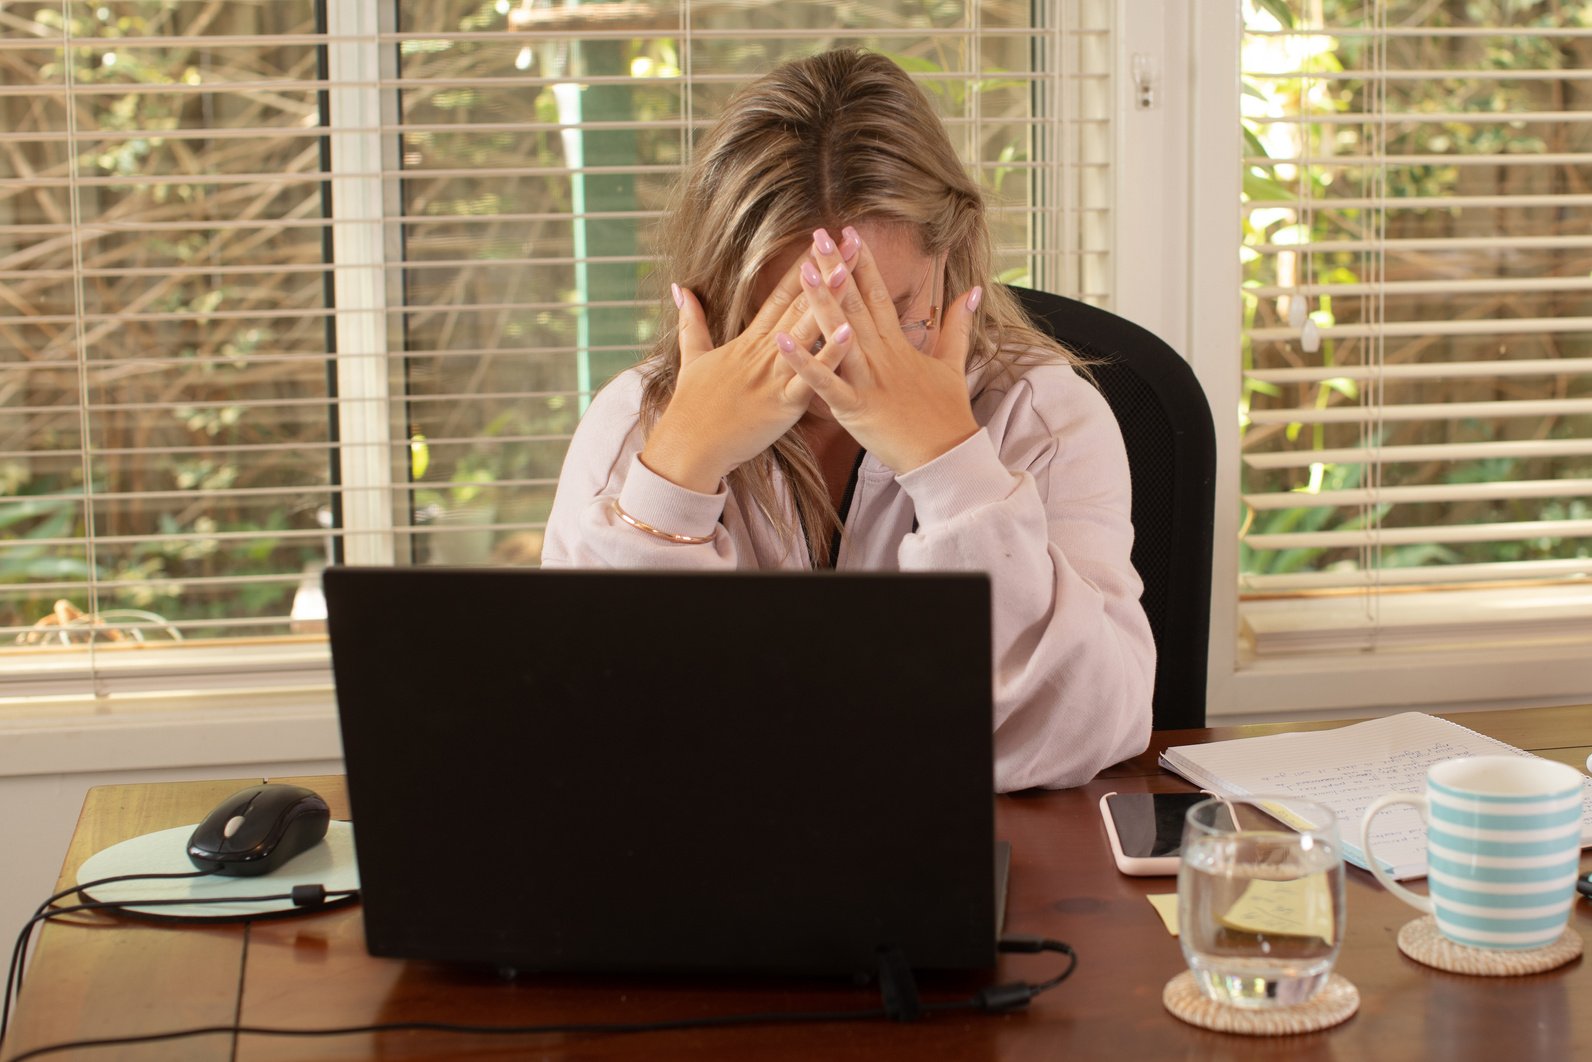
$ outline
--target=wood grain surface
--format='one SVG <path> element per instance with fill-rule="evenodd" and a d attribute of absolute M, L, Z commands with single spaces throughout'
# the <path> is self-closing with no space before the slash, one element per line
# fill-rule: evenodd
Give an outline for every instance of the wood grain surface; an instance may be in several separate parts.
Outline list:
<path fill-rule="evenodd" d="M 684 1057 L 786 1060 L 963 1059 L 1401 1059 L 1503 1057 L 1511 1059 L 1592 1057 L 1592 979 L 1583 960 L 1551 973 L 1511 979 L 1475 979 L 1424 968 L 1397 952 L 1395 935 L 1416 913 L 1386 893 L 1363 870 L 1349 869 L 1347 937 L 1337 970 L 1361 990 L 1361 1011 L 1344 1025 L 1319 1033 L 1264 1041 L 1186 1027 L 1160 1006 L 1161 987 L 1185 968 L 1177 941 L 1165 931 L 1145 896 L 1175 891 L 1175 878 L 1126 878 L 1114 868 L 1095 804 L 1104 792 L 1187 791 L 1188 784 L 1155 766 L 1155 754 L 1168 745 L 1339 725 L 1332 723 L 1157 733 L 1149 751 L 1075 790 L 1006 796 L 997 800 L 997 832 L 1013 844 L 1007 932 L 1060 938 L 1076 947 L 1081 961 L 1072 979 L 1014 1015 L 943 1014 L 918 1023 L 782 1025 L 618 1035 L 589 1033 L 490 1038 L 431 1032 L 390 1032 L 302 1040 L 230 1035 L 58 1057 L 156 1059 L 649 1059 Z M 372 958 L 364 950 L 360 912 L 355 908 L 247 927 L 160 928 L 99 917 L 91 925 L 51 926 L 41 942 L 4 1057 L 41 1042 L 215 1023 L 320 1028 L 420 1020 L 491 1024 L 639 1022 L 767 1011 L 874 1009 L 879 999 L 871 989 L 811 980 L 526 977 L 508 982 L 484 971 Z M 111 842 L 200 818 L 221 797 L 254 780 L 100 788 L 90 793 L 63 872 Z M 1455 715 L 1465 725 L 1579 768 L 1592 748 L 1592 706 Z M 999 980 L 1041 980 L 1057 968 L 1056 956 L 1003 958 Z M 981 984 L 967 977 L 920 982 L 926 1000 L 962 999 Z M 348 812 L 341 778 L 290 779 L 325 794 L 339 818 Z M 1592 904 L 1577 903 L 1571 926 L 1592 934 Z M 514 896 L 482 896 L 511 920 Z"/>

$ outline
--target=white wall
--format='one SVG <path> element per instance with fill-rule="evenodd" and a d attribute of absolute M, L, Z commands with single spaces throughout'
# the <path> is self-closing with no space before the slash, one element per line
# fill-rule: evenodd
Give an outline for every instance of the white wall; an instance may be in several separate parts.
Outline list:
<path fill-rule="evenodd" d="M 61 703 L 0 721 L 0 939 L 11 943 L 27 917 L 53 890 L 87 790 L 96 785 L 224 778 L 259 778 L 342 773 L 341 749 L 330 690 L 301 691 L 293 697 L 229 694 L 210 704 L 196 703 L 174 709 L 174 697 L 142 702 L 135 697 L 111 711 L 103 704 L 74 705 Z"/>
<path fill-rule="evenodd" d="M 0 849 L 5 855 L 0 880 L 0 941 L 13 942 L 26 919 L 53 890 L 87 790 L 98 785 L 224 778 L 258 779 L 296 775 L 342 774 L 340 759 L 291 762 L 185 766 L 136 771 L 82 771 L 0 778 Z"/>

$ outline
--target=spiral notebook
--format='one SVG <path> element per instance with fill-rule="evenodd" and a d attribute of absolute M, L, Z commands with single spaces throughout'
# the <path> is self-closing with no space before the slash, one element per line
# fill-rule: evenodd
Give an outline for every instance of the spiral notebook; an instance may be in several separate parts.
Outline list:
<path fill-rule="evenodd" d="M 1360 841 L 1360 825 L 1368 805 L 1389 791 L 1424 793 L 1427 767 L 1444 760 L 1481 755 L 1534 755 L 1435 715 L 1411 712 L 1322 731 L 1288 733 L 1168 748 L 1160 755 L 1159 764 L 1203 788 L 1231 796 L 1290 795 L 1313 800 L 1331 809 L 1337 817 L 1345 860 L 1369 870 Z M 1399 880 L 1425 876 L 1425 829 L 1418 812 L 1410 806 L 1395 806 L 1380 813 L 1375 820 L 1374 845 L 1385 870 Z M 1583 846 L 1592 845 L 1592 779 L 1583 778 Z"/>

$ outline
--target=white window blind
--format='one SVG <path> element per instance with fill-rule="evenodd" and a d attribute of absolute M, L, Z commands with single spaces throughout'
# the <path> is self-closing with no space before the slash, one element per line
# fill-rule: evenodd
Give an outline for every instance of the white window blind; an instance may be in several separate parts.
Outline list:
<path fill-rule="evenodd" d="M 889 53 L 922 81 L 993 201 L 1002 278 L 1109 304 L 1114 24 L 1112 0 L 957 3 L 899 0 L 843 5 L 683 0 L 557 4 L 511 0 L 23 0 L 0 4 L 0 698 L 89 686 L 101 693 L 176 685 L 202 650 L 225 672 L 249 649 L 318 648 L 313 589 L 325 563 L 534 563 L 566 444 L 592 391 L 643 352 L 665 298 L 650 270 L 649 230 L 693 141 L 736 87 L 785 58 L 846 44 Z M 271 682 L 270 654 L 255 679 Z"/>
<path fill-rule="evenodd" d="M 1394 0 L 1246 0 L 1242 54 L 1245 125 L 1242 606 L 1256 650 L 1294 651 L 1311 644 L 1315 623 L 1339 631 L 1317 648 L 1364 647 L 1453 637 L 1455 616 L 1475 607 L 1479 633 L 1533 632 L 1592 619 L 1592 261 L 1592 5 L 1508 0 L 1469 2 Z"/>

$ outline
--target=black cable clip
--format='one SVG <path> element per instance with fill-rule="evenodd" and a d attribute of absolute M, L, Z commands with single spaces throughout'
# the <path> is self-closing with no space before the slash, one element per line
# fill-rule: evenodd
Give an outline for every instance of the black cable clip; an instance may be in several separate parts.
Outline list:
<path fill-rule="evenodd" d="M 314 907 L 323 906 L 327 901 L 327 892 L 324 885 L 318 883 L 293 886 L 290 893 L 291 901 L 295 907 Z"/>

